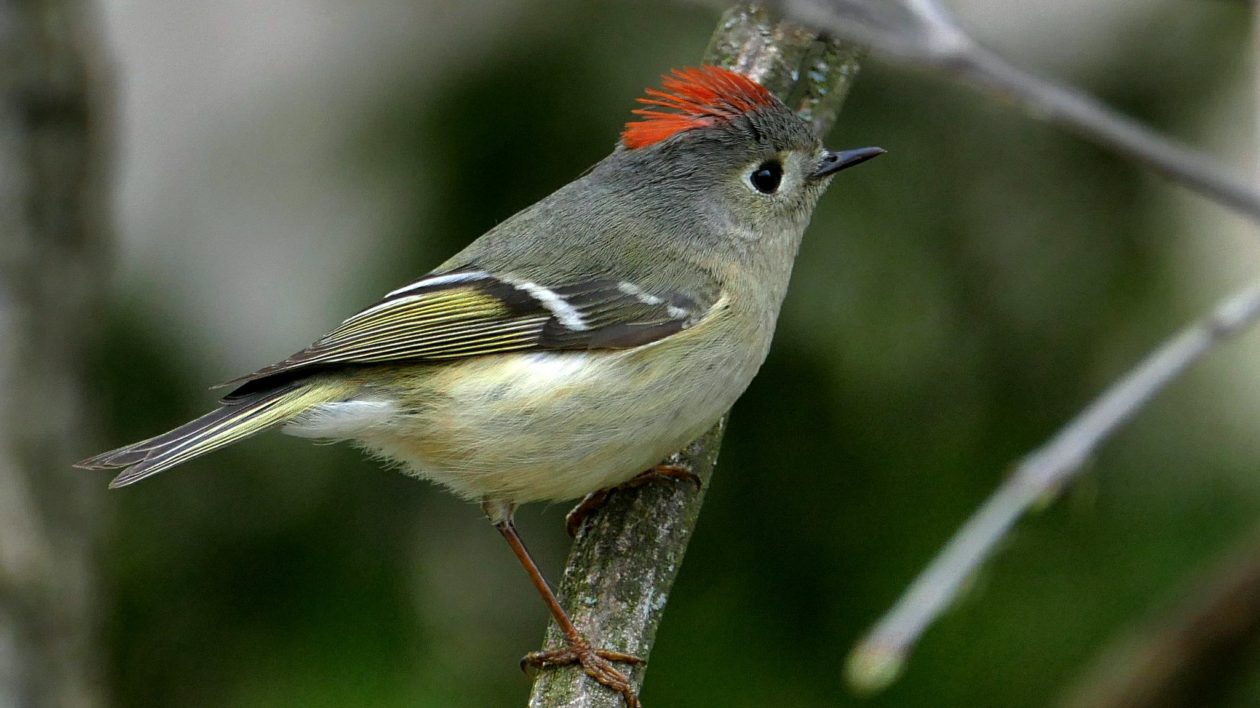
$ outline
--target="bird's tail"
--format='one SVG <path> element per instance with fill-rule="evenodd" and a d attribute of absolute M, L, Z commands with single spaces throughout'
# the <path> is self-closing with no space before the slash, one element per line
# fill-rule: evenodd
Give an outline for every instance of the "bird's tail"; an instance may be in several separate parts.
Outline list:
<path fill-rule="evenodd" d="M 80 461 L 74 466 L 86 469 L 127 468 L 110 483 L 111 488 L 126 486 L 292 419 L 312 406 L 332 400 L 342 392 L 331 386 L 322 386 L 309 380 L 227 401 L 218 409 L 163 434 Z"/>

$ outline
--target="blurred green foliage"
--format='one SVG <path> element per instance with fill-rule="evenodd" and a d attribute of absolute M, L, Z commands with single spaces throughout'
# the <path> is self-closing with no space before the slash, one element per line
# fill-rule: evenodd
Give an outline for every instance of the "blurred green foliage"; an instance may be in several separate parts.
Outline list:
<path fill-rule="evenodd" d="M 869 62 L 829 142 L 837 148 L 878 143 L 891 154 L 837 179 L 807 237 L 773 352 L 756 382 L 735 410 L 707 507 L 666 616 L 643 697 L 648 706 L 1040 706 L 1050 704 L 1116 634 L 1173 601 L 1188 579 L 1252 524 L 1260 503 L 1255 460 L 1237 439 L 1252 434 L 1212 401 L 1211 383 L 1232 374 L 1218 365 L 1195 370 L 1105 448 L 1088 480 L 1023 525 L 957 609 L 929 633 L 902 680 L 883 696 L 859 701 L 840 685 L 840 664 L 852 643 L 999 479 L 1009 462 L 1034 446 L 1211 295 L 1178 291 L 1174 244 L 1213 235 L 1186 232 L 1166 217 L 1169 190 L 1118 159 L 936 78 Z M 361 459 L 355 452 L 271 435 L 228 450 L 115 496 L 105 549 L 111 691 L 120 706 L 520 706 L 528 686 L 514 662 L 540 640 L 546 612 L 478 509 Z M 696 62 L 717 17 L 707 9 L 668 4 L 566 2 L 538 6 L 523 27 L 457 68 L 438 92 L 410 86 L 406 77 L 362 125 L 347 126 L 346 154 L 357 168 L 433 204 L 397 234 L 378 274 L 349 294 L 331 321 L 431 267 L 482 231 L 567 181 L 610 149 L 635 96 L 667 68 Z M 1246 49 L 1247 10 L 1243 3 L 1166 7 L 1161 16 L 1176 32 L 1119 37 L 1104 59 L 1106 75 L 1072 78 L 1121 108 L 1172 133 L 1186 134 Z M 94 364 L 113 444 L 144 437 L 199 413 L 212 402 L 201 386 L 212 379 L 176 333 L 195 323 L 172 323 L 139 293 L 112 303 L 108 335 Z M 525 510 L 521 525 L 554 576 L 563 558 L 562 507 Z M 1260 691 L 1255 680 L 1223 689 L 1218 705 L 1255 705 Z M 312 283 L 294 272 L 290 288 Z"/>

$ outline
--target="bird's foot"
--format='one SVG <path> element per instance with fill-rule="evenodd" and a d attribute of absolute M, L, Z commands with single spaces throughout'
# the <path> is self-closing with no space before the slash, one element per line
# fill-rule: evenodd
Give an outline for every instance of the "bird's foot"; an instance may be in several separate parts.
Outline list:
<path fill-rule="evenodd" d="M 566 516 L 566 527 L 570 537 L 576 537 L 578 531 L 586 520 L 606 503 L 610 495 L 617 490 L 636 488 L 658 479 L 669 479 L 675 481 L 683 481 L 693 484 L 698 493 L 703 485 L 699 476 L 689 469 L 680 465 L 662 464 L 645 471 L 616 487 L 601 489 L 586 495 Z"/>
<path fill-rule="evenodd" d="M 585 674 L 603 686 L 622 695 L 625 700 L 627 708 L 641 708 L 634 686 L 625 674 L 613 666 L 614 662 L 623 664 L 636 665 L 643 663 L 641 659 L 630 654 L 593 648 L 583 641 L 568 644 L 564 649 L 531 652 L 521 659 L 522 671 L 531 668 L 542 670 L 579 664 Z"/>

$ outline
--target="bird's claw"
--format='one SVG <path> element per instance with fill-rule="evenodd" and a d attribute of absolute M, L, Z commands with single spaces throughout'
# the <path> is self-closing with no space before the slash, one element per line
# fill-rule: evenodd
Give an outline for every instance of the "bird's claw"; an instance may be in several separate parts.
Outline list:
<path fill-rule="evenodd" d="M 613 691 L 621 694 L 625 700 L 627 708 L 641 708 L 634 686 L 626 675 L 611 664 L 615 663 L 638 665 L 643 663 L 641 658 L 625 653 L 598 649 L 583 644 L 568 646 L 562 649 L 531 652 L 522 658 L 520 664 L 523 671 L 527 671 L 531 668 L 541 670 L 579 664 L 584 673 L 600 684 Z"/>
<path fill-rule="evenodd" d="M 696 473 L 681 465 L 662 464 L 643 472 L 618 486 L 600 490 L 587 494 L 566 516 L 566 528 L 570 536 L 575 538 L 583 523 L 606 503 L 609 496 L 617 490 L 637 488 L 654 480 L 663 478 L 693 484 L 698 493 L 702 488 L 702 481 Z"/>

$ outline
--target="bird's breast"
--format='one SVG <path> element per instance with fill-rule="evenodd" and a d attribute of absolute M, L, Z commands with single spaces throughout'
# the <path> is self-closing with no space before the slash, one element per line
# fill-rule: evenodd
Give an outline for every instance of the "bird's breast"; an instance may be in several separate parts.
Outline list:
<path fill-rule="evenodd" d="M 726 298 L 714 307 L 722 309 L 691 328 L 654 343 L 629 350 L 581 352 L 536 352 L 481 357 L 439 366 L 400 367 L 394 384 L 365 393 L 363 397 L 391 403 L 391 420 L 351 437 L 373 452 L 403 463 L 410 473 L 437 481 L 471 500 L 488 498 L 516 503 L 569 499 L 620 483 L 650 467 L 703 433 L 731 406 L 751 381 L 765 356 L 769 334 L 753 324 L 720 319 L 737 317 Z"/>

